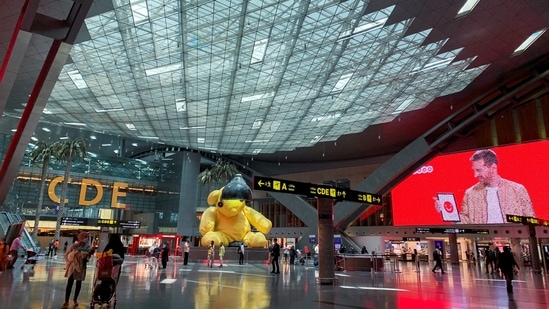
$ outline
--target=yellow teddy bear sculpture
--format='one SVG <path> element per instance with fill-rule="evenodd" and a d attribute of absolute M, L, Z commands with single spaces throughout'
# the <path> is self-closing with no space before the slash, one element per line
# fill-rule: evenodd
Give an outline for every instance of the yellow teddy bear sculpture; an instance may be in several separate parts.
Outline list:
<path fill-rule="evenodd" d="M 202 236 L 201 243 L 202 246 L 209 246 L 212 240 L 217 247 L 220 243 L 229 244 L 232 242 L 242 242 L 252 248 L 265 247 L 267 243 L 265 234 L 269 233 L 272 226 L 272 222 L 256 210 L 245 204 L 252 201 L 252 192 L 239 173 L 226 186 L 218 190 L 215 190 L 210 193 L 207 200 L 210 206 L 204 212 L 201 218 L 199 230 Z M 256 228 L 258 232 L 252 232 L 252 226 Z"/>

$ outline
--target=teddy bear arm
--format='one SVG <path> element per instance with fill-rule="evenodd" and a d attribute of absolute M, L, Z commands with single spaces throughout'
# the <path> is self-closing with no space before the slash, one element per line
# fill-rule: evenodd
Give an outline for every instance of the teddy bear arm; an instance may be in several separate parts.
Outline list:
<path fill-rule="evenodd" d="M 254 209 L 250 207 L 246 206 L 244 209 L 244 213 L 246 217 L 250 223 L 252 225 L 260 232 L 264 234 L 266 234 L 270 232 L 272 226 L 272 222 L 259 212 Z"/>
<path fill-rule="evenodd" d="M 214 207 L 210 207 L 205 210 L 201 218 L 200 224 L 199 226 L 199 230 L 202 236 L 208 232 L 214 231 L 216 218 Z"/>

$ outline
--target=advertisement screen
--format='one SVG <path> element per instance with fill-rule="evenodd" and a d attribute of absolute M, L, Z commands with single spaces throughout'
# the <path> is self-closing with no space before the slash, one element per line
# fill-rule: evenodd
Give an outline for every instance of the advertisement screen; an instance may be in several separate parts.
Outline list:
<path fill-rule="evenodd" d="M 510 146 L 480 149 L 461 153 L 437 156 L 409 176 L 392 190 L 392 198 L 394 221 L 395 226 L 459 224 L 487 224 L 506 223 L 505 215 L 509 214 L 544 219 L 549 219 L 549 160 L 549 141 L 542 141 Z M 490 164 L 495 156 L 498 164 Z"/>

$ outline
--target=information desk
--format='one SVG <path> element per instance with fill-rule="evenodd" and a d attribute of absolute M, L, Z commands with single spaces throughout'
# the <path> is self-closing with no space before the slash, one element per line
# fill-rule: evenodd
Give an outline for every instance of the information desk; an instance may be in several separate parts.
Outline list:
<path fill-rule="evenodd" d="M 377 256 L 373 257 L 370 255 L 345 255 L 345 271 L 371 271 L 373 267 L 375 271 L 383 271 L 384 265 L 384 260 L 383 256 Z"/>

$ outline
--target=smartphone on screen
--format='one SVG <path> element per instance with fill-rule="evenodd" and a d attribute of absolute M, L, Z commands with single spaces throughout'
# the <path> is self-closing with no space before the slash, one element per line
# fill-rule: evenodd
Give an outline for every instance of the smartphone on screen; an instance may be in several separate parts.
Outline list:
<path fill-rule="evenodd" d="M 453 193 L 437 193 L 438 199 L 440 204 L 443 221 L 448 222 L 459 222 L 461 221 L 456 202 L 455 197 Z"/>

